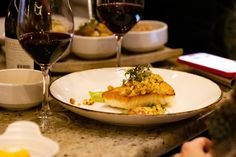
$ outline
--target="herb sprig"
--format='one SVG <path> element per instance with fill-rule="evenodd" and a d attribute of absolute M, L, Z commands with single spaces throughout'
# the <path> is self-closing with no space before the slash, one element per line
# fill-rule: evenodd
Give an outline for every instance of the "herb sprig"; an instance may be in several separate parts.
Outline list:
<path fill-rule="evenodd" d="M 127 82 L 132 81 L 136 81 L 141 82 L 141 81 L 146 79 L 150 74 L 151 76 L 150 64 L 146 64 L 144 65 L 138 65 L 134 68 L 128 69 L 125 73 L 125 78 L 127 78 L 123 80 L 123 84 L 125 84 Z"/>

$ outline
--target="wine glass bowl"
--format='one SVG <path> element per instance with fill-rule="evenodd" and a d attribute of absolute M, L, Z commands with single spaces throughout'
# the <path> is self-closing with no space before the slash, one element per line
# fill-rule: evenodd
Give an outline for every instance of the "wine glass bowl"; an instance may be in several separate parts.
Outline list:
<path fill-rule="evenodd" d="M 117 66 L 120 66 L 121 46 L 123 36 L 139 21 L 141 20 L 141 18 L 144 6 L 144 0 L 97 0 L 96 3 L 96 7 L 97 15 L 101 22 L 105 24 L 115 35 L 117 40 Z"/>
<path fill-rule="evenodd" d="M 31 58 L 40 66 L 43 76 L 43 96 L 42 108 L 39 113 L 36 121 L 41 127 L 42 131 L 46 131 L 50 128 L 52 128 L 57 124 L 62 124 L 69 119 L 63 115 L 56 114 L 51 112 L 50 106 L 48 101 L 49 93 L 48 89 L 50 82 L 50 78 L 48 74 L 50 67 L 62 57 L 65 52 L 65 50 L 69 47 L 73 37 L 74 27 L 74 23 L 72 11 L 68 0 L 58 0 L 54 1 L 38 0 L 22 0 L 20 2 L 18 16 L 17 31 L 17 35 L 19 42 L 22 47 Z"/>

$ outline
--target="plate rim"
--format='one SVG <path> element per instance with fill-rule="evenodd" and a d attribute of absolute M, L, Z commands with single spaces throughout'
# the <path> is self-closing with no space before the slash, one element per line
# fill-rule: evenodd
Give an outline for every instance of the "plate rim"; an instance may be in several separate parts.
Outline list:
<path fill-rule="evenodd" d="M 117 113 L 107 112 L 95 110 L 84 108 L 79 107 L 81 106 L 77 106 L 67 103 L 64 102 L 55 97 L 52 93 L 51 88 L 56 81 L 63 78 L 67 77 L 70 75 L 74 75 L 77 73 L 92 71 L 96 70 L 113 69 L 120 69 L 117 67 L 106 67 L 102 68 L 98 68 L 85 70 L 81 71 L 73 72 L 69 74 L 63 76 L 57 79 L 52 82 L 49 88 L 49 92 L 53 99 L 69 107 L 75 108 L 83 111 L 102 114 L 116 115 L 123 116 L 142 117 L 158 117 L 175 116 L 184 115 L 188 114 L 195 113 L 197 114 L 212 108 L 221 100 L 223 96 L 223 92 L 220 88 L 218 84 L 207 78 L 194 74 L 182 71 L 174 70 L 170 69 L 158 68 L 152 67 L 151 69 L 161 70 L 182 73 L 189 75 L 195 76 L 208 80 L 212 83 L 216 85 L 219 89 L 220 90 L 220 94 L 218 98 L 212 103 L 204 107 L 198 109 L 186 111 L 174 113 L 167 113 L 155 115 L 130 115 L 120 112 L 122 113 Z M 132 68 L 130 67 L 121 67 L 122 69 L 127 68 Z"/>

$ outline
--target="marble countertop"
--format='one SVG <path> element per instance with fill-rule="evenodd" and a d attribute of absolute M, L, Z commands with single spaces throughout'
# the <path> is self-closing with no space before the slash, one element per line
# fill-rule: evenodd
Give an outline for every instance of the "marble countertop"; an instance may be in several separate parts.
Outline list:
<path fill-rule="evenodd" d="M 56 129 L 51 132 L 44 133 L 44 135 L 58 142 L 60 146 L 60 151 L 56 157 L 97 157 L 154 157 L 159 156 L 178 146 L 184 142 L 198 135 L 207 129 L 205 122 L 208 116 L 199 115 L 195 117 L 181 121 L 158 126 L 140 127 L 132 127 L 118 126 L 107 124 L 82 117 L 64 109 L 53 99 L 51 103 L 53 110 L 67 115 L 70 119 L 70 123 L 65 127 Z M 35 115 L 37 108 L 24 111 L 10 111 L 0 108 L 0 134 L 2 134 L 8 125 L 14 121 L 23 120 L 28 120 L 37 115 Z M 227 92 L 225 92 L 223 98 L 219 104 L 227 98 Z"/>
<path fill-rule="evenodd" d="M 148 127 L 134 127 L 116 126 L 85 118 L 64 109 L 53 99 L 51 103 L 53 110 L 67 115 L 70 119 L 70 124 L 65 127 L 56 129 L 52 132 L 45 133 L 44 135 L 58 142 L 60 146 L 60 151 L 56 157 L 97 157 L 154 157 L 159 156 L 182 144 L 185 141 L 197 136 L 207 129 L 205 122 L 208 116 L 204 116 L 203 113 L 192 118 L 173 123 L 170 123 L 163 125 Z M 0 108 L 0 134 L 2 134 L 10 123 L 20 120 L 29 120 L 35 116 L 37 108 L 24 111 L 10 111 Z M 230 90 L 224 90 L 223 99 L 216 105 L 220 105 L 229 97 Z M 0 68 L 4 68 L 4 64 L 3 53 L 0 53 Z"/>
<path fill-rule="evenodd" d="M 207 129 L 205 122 L 208 117 L 203 114 L 195 116 L 195 117 L 177 122 L 163 125 L 148 127 L 128 127 L 111 125 L 85 118 L 64 109 L 54 100 L 51 100 L 52 109 L 67 115 L 70 117 L 70 124 L 65 127 L 56 129 L 52 132 L 45 133 L 44 135 L 58 142 L 60 146 L 60 150 L 56 157 L 133 157 L 154 157 L 159 156 L 180 145 L 185 141 L 190 139 L 198 135 Z M 10 111 L 0 108 L 0 134 L 2 134 L 10 123 L 20 120 L 28 120 L 35 115 L 37 108 L 24 111 Z M 86 17 L 88 17 L 85 3 L 79 4 L 79 0 L 77 0 L 80 7 L 77 5 L 72 5 L 73 10 L 75 15 Z M 223 94 L 223 99 L 216 105 L 221 105 L 229 95 L 229 90 L 225 90 Z M 0 69 L 5 68 L 3 58 L 4 54 L 0 51 Z M 81 6 L 83 9 L 79 9 Z"/>
<path fill-rule="evenodd" d="M 197 136 L 207 129 L 205 122 L 208 117 L 203 115 L 205 114 L 198 115 L 192 118 L 173 123 L 170 123 L 163 125 L 148 127 L 134 127 L 116 126 L 85 118 L 64 109 L 55 100 L 51 100 L 52 109 L 67 115 L 70 117 L 70 124 L 64 128 L 56 129 L 52 132 L 45 133 L 44 135 L 58 142 L 60 146 L 60 151 L 56 157 L 97 157 L 154 157 L 159 156 L 182 144 L 185 141 Z M 35 115 L 37 108 L 24 111 L 10 111 L 0 108 L 0 134 L 2 134 L 10 123 L 20 120 L 29 120 L 37 115 Z M 216 105 L 221 105 L 229 96 L 230 90 L 224 90 L 222 100 Z M 0 51 L 0 69 L 4 68 L 4 54 Z M 169 62 L 166 66 L 170 66 Z"/>
<path fill-rule="evenodd" d="M 115 126 L 88 119 L 64 110 L 63 113 L 69 116 L 71 121 L 69 125 L 63 128 L 57 129 L 53 132 L 44 133 L 44 135 L 58 142 L 60 146 L 60 151 L 57 156 L 58 157 L 97 157 L 151 157 L 158 156 L 165 153 L 171 149 L 179 145 L 184 141 L 189 139 L 197 135 L 206 129 L 204 122 L 204 118 L 200 119 L 197 117 L 174 123 L 164 125 L 148 127 L 133 127 Z M 27 111 L 8 111 L 0 108 L 0 135 L 4 131 L 8 124 L 18 120 L 29 120 L 35 113 L 36 109 L 32 109 Z M 52 100 L 52 104 L 59 108 L 58 104 Z"/>

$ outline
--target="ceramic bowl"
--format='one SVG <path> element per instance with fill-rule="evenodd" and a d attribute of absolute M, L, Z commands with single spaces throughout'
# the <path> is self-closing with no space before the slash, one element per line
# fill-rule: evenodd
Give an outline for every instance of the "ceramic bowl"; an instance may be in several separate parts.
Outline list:
<path fill-rule="evenodd" d="M 85 22 L 89 20 L 86 18 L 75 16 L 74 19 L 74 28 L 76 29 Z M 63 60 L 71 53 L 72 49 L 72 41 L 61 57 L 60 60 Z"/>
<path fill-rule="evenodd" d="M 141 27 L 140 30 L 132 31 L 133 30 L 130 31 L 125 35 L 123 39 L 122 46 L 123 48 L 129 51 L 134 52 L 140 53 L 153 51 L 156 50 L 166 44 L 168 39 L 168 27 L 166 23 L 160 21 L 148 20 L 142 20 L 137 24 L 137 26 L 139 25 Z M 143 27 L 145 27 L 150 27 L 147 29 Z"/>
<path fill-rule="evenodd" d="M 54 141 L 42 135 L 38 126 L 38 125 L 32 122 L 28 121 L 16 121 L 8 126 L 4 133 L 0 136 L 0 150 L 3 150 L 9 153 L 10 152 L 15 152 L 24 149 L 26 152 L 30 154 L 30 157 L 52 157 L 56 155 L 58 153 L 59 149 L 59 144 Z"/>
<path fill-rule="evenodd" d="M 77 56 L 86 59 L 101 59 L 110 57 L 116 54 L 116 41 L 115 36 L 111 36 L 95 37 L 88 36 L 74 35 L 74 38 L 72 42 L 72 52 Z"/>
<path fill-rule="evenodd" d="M 43 80 L 41 71 L 30 69 L 3 69 L 5 70 L 0 70 L 0 107 L 1 107 L 12 110 L 21 110 L 30 108 L 35 106 L 41 103 L 43 95 L 42 96 L 43 91 L 42 86 L 42 80 Z"/>
<path fill-rule="evenodd" d="M 114 35 L 106 36 L 86 36 L 75 34 L 72 43 L 71 48 L 71 52 L 75 54 L 77 56 L 84 59 L 102 59 L 110 57 L 116 54 L 116 39 Z M 84 25 L 85 23 L 89 23 L 89 20 L 87 19 L 82 18 L 78 20 L 78 17 L 77 20 L 75 22 L 75 30 L 78 30 L 80 26 Z"/>

